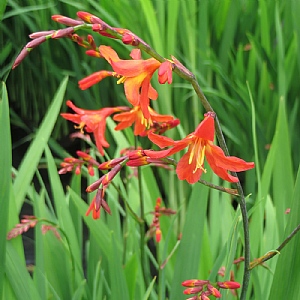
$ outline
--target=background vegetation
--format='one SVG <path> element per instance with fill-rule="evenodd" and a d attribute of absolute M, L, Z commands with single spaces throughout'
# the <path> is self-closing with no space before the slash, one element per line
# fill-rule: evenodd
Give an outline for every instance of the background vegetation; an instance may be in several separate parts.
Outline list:
<path fill-rule="evenodd" d="M 3 82 L 1 86 L 0 119 L 1 136 L 0 159 L 0 216 L 2 223 L 0 230 L 0 295 L 4 299 L 166 299 L 183 299 L 181 281 L 192 278 L 215 279 L 219 268 L 226 265 L 226 279 L 233 268 L 236 281 L 241 282 L 243 266 L 232 266 L 232 261 L 243 254 L 241 218 L 235 200 L 231 197 L 198 184 L 191 186 L 178 180 L 174 173 L 146 168 L 142 171 L 146 218 L 149 226 L 156 198 L 161 195 L 166 206 L 178 210 L 177 216 L 162 219 L 163 241 L 157 246 L 150 239 L 146 246 L 148 277 L 145 283 L 142 279 L 138 225 L 118 201 L 118 191 L 112 187 L 108 190 L 107 199 L 112 208 L 112 216 L 102 215 L 99 222 L 84 216 L 87 206 L 81 198 L 81 188 L 94 181 L 98 176 L 81 180 L 80 176 L 57 176 L 57 165 L 69 152 L 73 153 L 82 146 L 67 139 L 72 127 L 59 117 L 59 111 L 66 110 L 65 101 L 70 98 L 77 106 L 89 109 L 126 103 L 121 88 L 108 79 L 86 91 L 79 91 L 77 81 L 98 69 L 106 68 L 105 62 L 85 56 L 83 49 L 68 40 L 49 41 L 36 49 L 12 72 L 11 67 L 16 56 L 29 39 L 28 34 L 36 31 L 62 28 L 50 19 L 52 14 L 59 14 L 74 17 L 79 9 L 95 14 L 111 25 L 130 29 L 151 45 L 157 52 L 166 57 L 172 54 L 195 73 L 203 90 L 219 117 L 231 154 L 256 163 L 256 169 L 241 175 L 246 194 L 250 221 L 251 254 L 254 259 L 277 247 L 299 223 L 299 179 L 297 175 L 300 157 L 299 114 L 300 30 L 298 23 L 300 1 L 243 0 L 209 1 L 150 0 L 56 1 L 28 0 L 21 4 L 17 1 L 9 0 L 0 3 L 0 77 Z M 266 268 L 259 266 L 252 271 L 248 299 L 293 299 L 299 294 L 300 260 L 297 254 L 300 240 L 297 235 L 280 255 L 266 263 Z M 177 139 L 194 130 L 205 112 L 190 85 L 175 76 L 173 85 L 156 86 L 160 96 L 154 107 L 161 113 L 173 114 L 181 120 L 181 126 L 171 134 Z M 19 220 L 19 215 L 24 203 L 29 204 L 35 216 L 52 220 L 61 231 L 62 241 L 57 240 L 51 232 L 43 236 L 38 225 L 34 232 L 35 265 L 32 277 L 28 273 L 21 237 L 6 242 L 6 234 Z M 113 121 L 109 121 L 109 139 L 112 146 L 107 153 L 108 157 L 119 156 L 120 149 L 132 144 L 133 138 L 131 131 L 115 134 Z M 133 178 L 125 184 L 121 177 L 115 182 L 135 210 L 139 212 L 137 179 Z M 112 45 L 127 59 L 130 49 L 121 43 L 97 36 L 97 44 Z M 227 185 L 210 173 L 204 178 L 216 184 Z M 157 267 L 173 253 L 163 269 Z M 223 293 L 223 299 L 233 298 L 230 293 Z M 86 225 L 89 234 L 82 234 Z M 65 190 L 66 180 L 71 187 Z M 287 208 L 291 209 L 290 214 L 284 214 Z M 178 233 L 182 233 L 182 240 L 178 240 Z"/>

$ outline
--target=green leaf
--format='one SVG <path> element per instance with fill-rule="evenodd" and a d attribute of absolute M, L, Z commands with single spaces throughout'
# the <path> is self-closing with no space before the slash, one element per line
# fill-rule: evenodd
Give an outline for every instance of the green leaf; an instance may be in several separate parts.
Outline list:
<path fill-rule="evenodd" d="M 300 275 L 299 271 L 300 265 L 300 258 L 299 254 L 300 244 L 300 236 L 299 231 L 282 250 L 277 263 L 276 269 L 269 299 L 298 299 L 300 292 Z M 286 238 L 299 225 L 300 215 L 300 204 L 299 200 L 300 188 L 300 169 L 299 167 L 297 178 L 294 189 L 292 202 L 291 207 L 291 213 L 287 216 L 289 216 L 288 223 L 285 232 L 284 237 Z"/>
<path fill-rule="evenodd" d="M 11 186 L 11 168 L 12 164 L 11 149 L 11 139 L 10 128 L 9 109 L 8 98 L 6 88 L 4 83 L 2 82 L 0 98 L 0 139 L 1 143 L 0 152 L 0 205 L 0 218 L 1 222 L 0 231 L 0 298 L 2 298 L 5 272 L 6 244 L 7 224 L 8 226 L 9 205 Z"/>
<path fill-rule="evenodd" d="M 61 84 L 45 117 L 35 137 L 25 155 L 20 166 L 19 171 L 14 183 L 15 198 L 17 210 L 19 212 L 23 203 L 29 186 L 41 157 L 52 131 L 57 119 L 64 96 L 68 80 L 66 77 Z"/>
<path fill-rule="evenodd" d="M 202 241 L 202 234 L 204 229 L 206 218 L 206 212 L 209 188 L 199 184 L 195 184 L 193 188 L 192 194 L 189 200 L 189 205 L 186 217 L 186 221 L 182 233 L 182 237 L 180 245 L 177 251 L 176 258 L 177 256 L 174 272 L 173 281 L 171 287 L 171 292 L 170 299 L 182 299 L 182 289 L 181 282 L 188 279 L 197 278 L 198 271 L 200 260 Z"/>
<path fill-rule="evenodd" d="M 7 2 L 7 0 L 2 0 L 0 3 L 0 22 L 2 19 L 3 15 L 6 8 Z"/>
<path fill-rule="evenodd" d="M 17 300 L 18 299 L 30 300 L 33 299 L 41 299 L 38 293 L 36 288 L 33 283 L 33 281 L 28 272 L 26 268 L 22 262 L 18 254 L 10 242 L 7 244 L 6 271 L 6 275 L 14 291 Z"/>
<path fill-rule="evenodd" d="M 147 289 L 147 290 L 143 298 L 143 300 L 145 300 L 149 299 L 151 293 L 154 287 L 154 284 L 156 280 L 156 277 L 154 277 Z"/>

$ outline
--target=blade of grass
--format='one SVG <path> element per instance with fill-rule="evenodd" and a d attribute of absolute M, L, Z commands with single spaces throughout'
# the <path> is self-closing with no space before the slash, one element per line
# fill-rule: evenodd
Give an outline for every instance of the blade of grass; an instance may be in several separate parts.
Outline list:
<path fill-rule="evenodd" d="M 84 277 L 82 266 L 82 261 L 81 250 L 79 246 L 79 243 L 68 205 L 66 196 L 64 192 L 62 184 L 58 174 L 55 162 L 51 152 L 48 146 L 46 146 L 45 151 L 48 168 L 49 175 L 53 198 L 60 227 L 63 229 L 67 236 L 68 248 L 69 253 L 68 254 L 72 263 L 72 272 L 73 278 L 69 280 L 73 285 L 71 285 L 72 292 L 76 286 L 81 283 Z"/>
<path fill-rule="evenodd" d="M 34 174 L 42 154 L 50 136 L 53 128 L 57 119 L 59 112 L 64 96 L 68 80 L 66 77 L 61 84 L 45 117 L 35 137 L 27 151 L 23 159 L 19 169 L 18 175 L 14 183 L 15 199 L 17 208 L 17 212 L 19 212 L 24 201 L 29 185 L 32 180 Z"/>
<path fill-rule="evenodd" d="M 279 103 L 278 117 L 276 125 L 276 133 L 271 146 L 277 148 L 275 159 L 276 163 L 274 164 L 273 175 L 273 188 L 274 196 L 273 198 L 276 209 L 277 221 L 278 222 L 279 236 L 280 240 L 282 240 L 287 220 L 287 217 L 284 213 L 286 209 L 290 207 L 291 203 L 294 181 L 291 157 L 290 138 L 290 134 L 288 126 L 287 116 L 286 111 L 286 104 L 283 98 L 280 98 Z"/>
<path fill-rule="evenodd" d="M 30 276 L 26 268 L 22 262 L 18 254 L 10 242 L 8 242 L 7 245 L 6 269 L 6 275 L 15 293 L 16 299 L 41 299 L 36 288 L 33 283 L 33 281 Z"/>
<path fill-rule="evenodd" d="M 112 244 L 112 251 L 110 252 L 109 263 L 109 267 L 110 273 L 109 271 L 111 286 L 112 295 L 111 293 L 111 299 L 125 299 L 123 300 L 129 299 L 129 293 L 124 274 L 124 270 L 122 266 L 122 249 L 120 249 L 117 245 L 116 237 L 114 233 L 111 234 Z M 139 285 L 139 282 L 134 283 Z"/>
<path fill-rule="evenodd" d="M 145 300 L 149 299 L 152 289 L 153 290 L 156 279 L 156 278 L 155 276 L 149 285 L 145 294 L 143 298 L 143 300 Z"/>
<path fill-rule="evenodd" d="M 5 85 L 2 81 L 0 89 L 0 132 L 0 140 L 2 144 L 0 148 L 0 168 L 1 172 L 0 179 L 0 218 L 1 222 L 0 231 L 0 298 L 2 299 L 4 283 L 5 272 L 6 246 L 6 238 L 8 222 L 9 210 L 9 204 L 11 188 L 11 171 L 12 165 L 11 138 L 10 129 L 9 110 L 8 97 Z"/>
<path fill-rule="evenodd" d="M 269 299 L 297 299 L 300 292 L 300 287 L 299 283 L 300 279 L 300 275 L 299 271 L 300 265 L 300 257 L 298 252 L 300 245 L 300 236 L 298 232 L 285 248 L 281 251 L 276 268 L 273 282 Z M 285 232 L 284 237 L 288 236 L 295 228 L 299 224 L 300 216 L 300 204 L 299 200 L 300 188 L 300 169 L 299 167 L 296 182 L 294 188 L 292 202 L 290 207 L 291 211 L 288 222 Z M 286 276 L 282 276 L 283 273 Z"/>
<path fill-rule="evenodd" d="M 34 281 L 37 288 L 42 299 L 47 299 L 47 282 L 46 278 L 45 259 L 45 248 L 44 250 L 45 244 L 43 239 L 43 235 L 41 229 L 42 224 L 38 223 L 35 229 L 35 260 Z M 45 211 L 46 209 L 44 198 L 45 189 L 41 189 L 40 195 L 36 195 L 35 192 L 33 196 L 34 206 L 34 215 L 39 218 L 47 216 Z"/>
<path fill-rule="evenodd" d="M 198 271 L 202 242 L 202 234 L 206 218 L 206 212 L 208 197 L 208 188 L 199 184 L 193 186 L 192 194 L 189 199 L 189 206 L 187 211 L 186 220 L 182 233 L 182 237 L 181 242 L 176 254 L 176 261 L 174 271 L 173 281 L 171 285 L 171 290 L 170 299 L 181 299 L 182 289 L 181 282 L 188 279 L 196 278 Z"/>
<path fill-rule="evenodd" d="M 7 0 L 3 0 L 2 2 L 1 0 L 0 7 L 0 21 L 1 21 L 5 10 L 7 5 Z"/>

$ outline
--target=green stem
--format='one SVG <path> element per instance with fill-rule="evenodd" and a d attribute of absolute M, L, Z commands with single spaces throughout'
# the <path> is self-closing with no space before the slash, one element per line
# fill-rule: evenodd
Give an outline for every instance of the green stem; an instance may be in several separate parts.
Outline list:
<path fill-rule="evenodd" d="M 246 295 L 249 283 L 250 277 L 250 245 L 249 228 L 248 217 L 243 189 L 239 181 L 237 183 L 237 188 L 239 196 L 239 205 L 240 205 L 243 222 L 244 238 L 244 252 L 245 260 L 243 280 L 241 295 L 240 299 L 242 300 L 246 299 Z M 206 111 L 213 111 L 213 110 L 208 101 L 204 95 L 199 85 L 194 77 L 190 77 L 190 80 Z M 225 154 L 229 157 L 229 152 L 217 116 L 216 115 L 215 121 L 216 133 L 218 141 Z M 233 176 L 237 176 L 236 172 L 232 172 Z"/>
<path fill-rule="evenodd" d="M 275 255 L 280 254 L 280 252 L 290 241 L 297 233 L 300 229 L 300 223 L 292 232 L 280 245 L 276 250 L 270 251 L 268 253 L 261 257 L 251 262 L 250 267 L 251 270 L 255 267 L 261 264 L 275 256 Z"/>
<path fill-rule="evenodd" d="M 140 241 L 141 261 L 141 265 L 144 282 L 146 288 L 148 285 L 146 272 L 145 265 L 146 267 L 145 261 L 146 263 L 145 256 L 145 221 L 144 202 L 144 198 L 142 186 L 142 179 L 141 172 L 140 168 L 137 168 L 138 176 L 138 188 L 139 192 L 140 208 L 140 219 L 144 221 L 140 223 Z M 136 149 L 138 145 L 137 136 L 135 136 L 135 147 Z"/>

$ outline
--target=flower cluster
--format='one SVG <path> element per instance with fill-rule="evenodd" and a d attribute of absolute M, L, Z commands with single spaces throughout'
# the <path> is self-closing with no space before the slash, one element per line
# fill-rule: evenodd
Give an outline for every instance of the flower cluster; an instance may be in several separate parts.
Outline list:
<path fill-rule="evenodd" d="M 81 173 L 81 169 L 83 165 L 87 165 L 88 172 L 90 176 L 94 176 L 94 168 L 98 168 L 99 164 L 96 160 L 87 153 L 81 151 L 77 151 L 78 158 L 69 157 L 65 158 L 63 162 L 61 164 L 61 169 L 59 170 L 59 174 L 65 174 L 65 173 L 73 171 L 75 168 L 75 174 L 78 174 L 77 175 Z"/>
<path fill-rule="evenodd" d="M 107 203 L 104 198 L 105 191 L 108 186 L 115 177 L 121 170 L 123 166 L 137 167 L 147 165 L 152 165 L 160 167 L 165 167 L 170 163 L 163 159 L 152 159 L 148 157 L 144 154 L 144 150 L 139 149 L 137 150 L 126 150 L 121 157 L 110 160 L 98 165 L 98 169 L 103 171 L 110 170 L 99 179 L 86 188 L 86 192 L 90 193 L 91 192 L 97 191 L 96 195 L 91 203 L 86 215 L 89 215 L 92 211 L 93 218 L 97 220 L 100 216 L 100 208 L 103 207 L 106 212 L 110 213 L 110 209 Z M 161 210 L 162 214 L 168 214 L 168 210 L 164 213 L 163 213 L 164 209 L 163 207 Z"/>
<path fill-rule="evenodd" d="M 236 289 L 240 288 L 240 284 L 238 282 L 232 281 L 228 281 L 212 283 L 208 280 L 206 280 L 190 279 L 183 282 L 182 281 L 182 286 L 186 287 L 186 289 L 182 292 L 186 295 L 195 295 L 191 297 L 186 300 L 209 300 L 209 296 L 213 296 L 216 298 L 221 298 L 221 294 L 219 290 L 220 288 L 223 289 Z"/>
<path fill-rule="evenodd" d="M 215 132 L 214 123 L 215 113 L 210 111 L 205 114 L 203 120 L 194 131 L 181 140 L 175 140 L 162 135 L 166 131 L 177 126 L 181 122 L 170 115 L 161 115 L 151 107 L 151 101 L 158 99 L 158 91 L 150 84 L 156 71 L 159 84 L 172 83 L 173 72 L 176 68 L 188 76 L 193 76 L 175 57 L 171 56 L 172 60 L 155 55 L 147 59 L 142 58 L 141 49 L 146 50 L 151 48 L 144 41 L 127 29 L 112 27 L 99 18 L 89 13 L 80 11 L 76 14 L 79 19 L 74 19 L 59 15 L 51 16 L 54 21 L 67 26 L 65 29 L 38 32 L 30 35 L 33 40 L 26 45 L 17 58 L 13 66 L 14 69 L 35 47 L 49 39 L 68 38 L 86 49 L 86 54 L 97 59 L 103 59 L 110 65 L 110 70 L 99 70 L 78 81 L 80 89 L 85 90 L 98 83 L 108 77 L 116 78 L 116 84 L 124 84 L 124 92 L 129 106 L 104 107 L 97 110 L 87 110 L 77 107 L 69 99 L 66 105 L 76 113 L 61 113 L 62 117 L 76 124 L 75 128 L 79 129 L 82 135 L 84 131 L 93 135 L 95 143 L 100 155 L 105 156 L 104 148 L 108 148 L 109 144 L 105 137 L 106 125 L 106 119 L 111 116 L 117 123 L 115 130 L 121 130 L 134 125 L 134 135 L 143 137 L 147 136 L 150 141 L 163 150 L 142 149 L 129 151 L 125 155 L 100 164 L 86 153 L 78 152 L 79 158 L 66 158 L 61 165 L 60 175 L 75 170 L 76 174 L 80 173 L 81 167 L 86 164 L 90 174 L 93 174 L 93 168 L 97 167 L 101 170 L 111 170 L 87 188 L 87 192 L 97 191 L 95 196 L 87 213 L 93 212 L 93 218 L 99 218 L 101 206 L 110 214 L 110 209 L 104 198 L 106 188 L 124 165 L 135 167 L 150 165 L 168 168 L 169 165 L 176 165 L 176 171 L 178 178 L 192 184 L 196 183 L 205 171 L 205 158 L 215 174 L 227 181 L 234 183 L 239 182 L 238 178 L 229 173 L 248 170 L 254 167 L 254 163 L 245 161 L 239 158 L 231 156 L 226 156 L 221 148 L 214 144 Z M 94 32 L 108 38 L 121 40 L 125 44 L 135 47 L 130 53 L 130 59 L 121 59 L 114 49 L 106 45 L 97 46 L 93 37 L 88 34 L 86 38 L 79 36 L 76 32 L 81 29 L 90 29 Z M 159 226 L 158 217 L 162 212 L 157 203 L 156 218 L 152 224 L 157 232 L 157 239 L 159 239 Z M 168 157 L 186 148 L 187 150 L 177 164 Z"/>
<path fill-rule="evenodd" d="M 38 219 L 37 217 L 30 215 L 23 215 L 22 220 L 21 218 L 20 223 L 16 224 L 15 227 L 10 230 L 7 235 L 7 239 L 9 240 L 15 238 L 20 235 L 26 232 L 30 229 L 35 227 L 36 226 L 38 222 L 47 222 L 50 224 L 42 224 L 41 229 L 42 234 L 46 235 L 46 232 L 51 231 L 54 233 L 55 237 L 59 240 L 61 240 L 61 237 L 57 229 L 58 227 L 53 225 L 53 223 L 48 221 L 44 219 Z"/>

